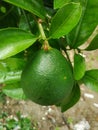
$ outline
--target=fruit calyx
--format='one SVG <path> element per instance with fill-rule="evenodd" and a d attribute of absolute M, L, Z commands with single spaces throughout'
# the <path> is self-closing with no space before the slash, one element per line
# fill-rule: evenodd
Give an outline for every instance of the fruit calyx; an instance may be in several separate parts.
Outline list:
<path fill-rule="evenodd" d="M 42 20 L 40 19 L 38 19 L 38 25 L 41 37 L 41 38 L 43 41 L 42 49 L 44 49 L 46 51 L 50 50 L 51 47 L 50 46 L 47 39 L 42 26 Z"/>
<path fill-rule="evenodd" d="M 43 43 L 42 48 L 43 49 L 46 51 L 50 50 L 51 48 L 47 40 L 46 39 Z"/>

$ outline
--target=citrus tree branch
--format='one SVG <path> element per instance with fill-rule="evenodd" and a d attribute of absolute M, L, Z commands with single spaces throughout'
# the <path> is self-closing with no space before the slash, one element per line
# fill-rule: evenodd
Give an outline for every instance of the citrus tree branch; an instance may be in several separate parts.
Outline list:
<path fill-rule="evenodd" d="M 42 24 L 42 20 L 40 19 L 38 19 L 38 27 L 40 32 L 41 38 L 43 41 L 43 47 L 46 51 L 47 50 L 51 47 L 50 46 L 46 37 Z"/>

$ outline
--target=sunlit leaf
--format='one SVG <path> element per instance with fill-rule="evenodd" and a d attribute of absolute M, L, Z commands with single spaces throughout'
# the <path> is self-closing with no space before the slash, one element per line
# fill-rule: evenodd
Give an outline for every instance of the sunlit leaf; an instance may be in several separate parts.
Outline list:
<path fill-rule="evenodd" d="M 37 40 L 36 36 L 35 36 L 30 33 L 24 31 L 17 28 L 9 28 L 5 29 L 1 29 L 0 32 L 0 59 L 5 59 L 18 53 L 24 50 L 30 46 Z"/>
<path fill-rule="evenodd" d="M 8 59 L 0 61 L 0 83 L 5 83 L 3 84 L 8 83 L 6 84 L 13 83 L 19 81 L 20 81 L 22 71 L 25 65 L 25 61 L 21 59 L 17 58 L 8 58 Z"/>
<path fill-rule="evenodd" d="M 92 40 L 90 44 L 85 50 L 89 51 L 98 49 L 98 35 L 96 35 L 96 37 Z"/>
<path fill-rule="evenodd" d="M 79 54 L 75 54 L 74 57 L 74 67 L 73 71 L 75 80 L 79 80 L 84 76 L 86 69 L 85 58 Z"/>
<path fill-rule="evenodd" d="M 98 69 L 92 69 L 94 70 L 90 70 L 86 71 L 86 72 L 83 78 L 82 77 L 82 82 L 90 89 L 94 91 L 98 92 Z"/>
<path fill-rule="evenodd" d="M 71 1 L 72 0 L 54 0 L 54 9 L 61 8 L 63 6 L 67 3 Z"/>
<path fill-rule="evenodd" d="M 45 18 L 46 12 L 44 7 L 42 3 L 42 0 L 4 0 L 4 1 L 12 4 L 26 10 L 34 14 L 43 19 Z"/>
<path fill-rule="evenodd" d="M 82 9 L 81 11 L 81 6 L 78 2 L 77 4 L 75 3 L 69 3 L 71 4 L 66 4 L 66 5 L 59 9 L 52 19 L 51 25 L 50 28 L 50 38 L 58 38 L 69 33 L 76 25 L 79 21 L 81 15 Z"/>
<path fill-rule="evenodd" d="M 77 0 L 81 2 L 82 8 L 82 13 L 80 21 L 78 25 L 76 25 L 78 26 L 74 28 L 70 34 L 69 32 L 67 39 L 68 37 L 70 42 L 69 43 L 72 48 L 76 48 L 84 43 L 89 37 L 95 29 L 98 24 L 98 0 Z"/>
<path fill-rule="evenodd" d="M 25 97 L 23 90 L 20 86 L 20 82 L 16 82 L 12 84 L 8 84 L 4 86 L 2 90 L 3 92 L 4 93 L 8 96 L 14 99 L 19 99 L 17 100 L 21 99 L 19 100 L 26 99 L 26 95 Z"/>

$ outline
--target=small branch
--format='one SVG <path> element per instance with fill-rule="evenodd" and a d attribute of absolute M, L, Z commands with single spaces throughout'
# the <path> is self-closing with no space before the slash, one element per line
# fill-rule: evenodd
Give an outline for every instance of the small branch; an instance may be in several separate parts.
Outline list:
<path fill-rule="evenodd" d="M 43 47 L 46 51 L 47 50 L 51 47 L 50 46 L 47 39 L 42 26 L 42 20 L 40 18 L 38 21 L 38 27 L 40 32 L 41 38 L 43 41 Z"/>
<path fill-rule="evenodd" d="M 64 123 L 68 128 L 69 129 L 70 129 L 70 125 L 68 124 L 67 120 L 63 114 L 62 113 L 62 118 L 64 122 Z"/>
<path fill-rule="evenodd" d="M 46 40 L 46 37 L 41 23 L 42 23 L 42 20 L 40 18 L 38 21 L 38 25 L 41 36 L 42 39 L 45 40 Z"/>

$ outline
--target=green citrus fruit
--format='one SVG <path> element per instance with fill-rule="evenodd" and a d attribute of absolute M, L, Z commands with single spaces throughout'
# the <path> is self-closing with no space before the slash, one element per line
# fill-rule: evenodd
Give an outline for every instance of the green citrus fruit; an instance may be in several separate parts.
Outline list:
<path fill-rule="evenodd" d="M 51 48 L 52 49 L 46 50 L 42 49 L 36 53 L 32 60 L 28 63 L 24 70 L 22 74 L 21 83 L 23 90 L 26 96 L 33 101 L 41 105 L 52 105 L 58 103 L 70 94 L 72 90 L 73 86 L 73 78 L 71 69 L 68 62 L 65 58 L 61 53 L 61 52 L 55 49 Z"/>

